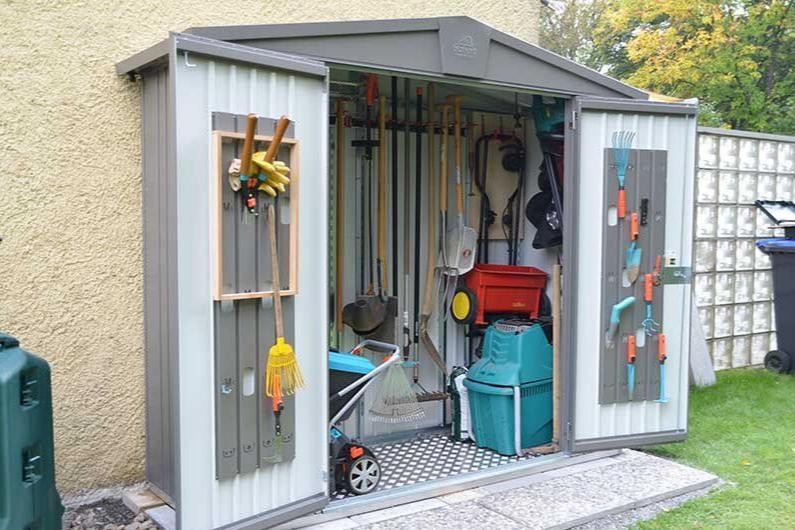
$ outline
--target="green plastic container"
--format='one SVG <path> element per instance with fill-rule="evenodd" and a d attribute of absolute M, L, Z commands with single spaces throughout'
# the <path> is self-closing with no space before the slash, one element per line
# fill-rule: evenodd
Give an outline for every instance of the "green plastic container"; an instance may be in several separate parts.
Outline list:
<path fill-rule="evenodd" d="M 50 368 L 46 361 L 19 348 L 16 338 L 0 333 L 0 530 L 60 530 L 64 509 L 55 486 L 51 385 Z"/>
<path fill-rule="evenodd" d="M 491 449 L 503 455 L 515 455 L 514 431 L 514 388 L 485 384 L 466 379 L 463 384 L 468 388 L 472 424 L 477 446 Z M 521 425 L 521 447 L 526 448 L 550 443 L 552 436 L 552 378 L 527 384 L 520 385 Z"/>

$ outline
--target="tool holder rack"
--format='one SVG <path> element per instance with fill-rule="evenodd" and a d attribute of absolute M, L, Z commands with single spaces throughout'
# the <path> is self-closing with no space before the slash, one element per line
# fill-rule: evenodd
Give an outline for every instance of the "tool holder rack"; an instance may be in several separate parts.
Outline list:
<path fill-rule="evenodd" d="M 647 317 L 644 295 L 643 274 L 654 272 L 655 260 L 659 255 L 665 267 L 665 227 L 667 150 L 631 149 L 625 181 L 626 195 L 626 218 L 610 226 L 611 208 L 615 209 L 618 186 L 613 148 L 604 148 L 604 186 L 605 208 L 603 212 L 603 251 L 600 322 L 600 383 L 599 402 L 603 404 L 629 402 L 627 367 L 627 337 L 642 328 L 642 321 Z M 632 401 L 654 400 L 659 397 L 659 366 L 657 358 L 657 337 L 645 335 L 645 343 L 637 345 L 637 358 L 635 364 L 635 386 Z M 648 198 L 648 211 L 647 224 L 639 227 L 638 245 L 643 251 L 639 277 L 633 285 L 624 287 L 623 274 L 626 262 L 626 253 L 629 243 L 630 217 L 632 212 L 639 212 L 642 198 Z M 613 305 L 630 296 L 635 296 L 636 302 L 622 313 L 619 329 L 612 348 L 607 348 L 605 333 L 608 329 Z M 663 326 L 663 284 L 653 289 L 653 318 Z"/>
<path fill-rule="evenodd" d="M 214 217 L 213 252 L 215 271 L 213 295 L 214 331 L 216 478 L 222 479 L 253 471 L 260 467 L 293 459 L 295 454 L 295 412 L 294 396 L 285 396 L 280 420 L 282 436 L 280 457 L 276 449 L 275 422 L 271 400 L 265 394 L 263 386 L 269 349 L 275 342 L 271 261 L 267 222 L 267 201 L 276 201 L 277 240 L 286 341 L 294 344 L 294 296 L 297 292 L 297 241 L 299 166 L 299 146 L 292 123 L 286 132 L 276 159 L 284 161 L 291 167 L 290 182 L 285 193 L 279 193 L 277 200 L 259 192 L 257 217 L 246 212 L 240 191 L 236 192 L 229 185 L 228 169 L 233 159 L 239 158 L 245 134 L 246 116 L 214 112 L 212 116 L 213 161 L 215 169 L 212 173 L 214 195 L 211 213 Z M 259 117 L 254 151 L 266 150 L 277 120 Z"/>

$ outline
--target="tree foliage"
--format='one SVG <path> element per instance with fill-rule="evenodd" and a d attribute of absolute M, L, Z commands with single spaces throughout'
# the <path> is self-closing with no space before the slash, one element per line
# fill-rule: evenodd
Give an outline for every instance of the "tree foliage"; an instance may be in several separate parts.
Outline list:
<path fill-rule="evenodd" d="M 795 133 L 795 0 L 602 0 L 588 8 L 599 14 L 591 28 L 589 44 L 573 54 L 566 52 L 569 57 L 587 53 L 586 65 L 602 65 L 602 71 L 638 87 L 680 98 L 698 97 L 701 101 L 701 123 L 766 132 Z M 558 46 L 552 39 L 549 44 Z M 575 5 L 569 2 L 567 9 Z"/>

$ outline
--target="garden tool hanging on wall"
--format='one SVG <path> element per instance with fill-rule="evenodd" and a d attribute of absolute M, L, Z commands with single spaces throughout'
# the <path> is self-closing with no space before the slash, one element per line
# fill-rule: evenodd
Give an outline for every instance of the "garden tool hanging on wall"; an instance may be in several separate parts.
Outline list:
<path fill-rule="evenodd" d="M 624 299 L 612 307 L 611 314 L 609 321 L 609 327 L 606 333 L 605 341 L 607 349 L 612 349 L 615 345 L 615 339 L 619 329 L 621 316 L 624 310 L 632 306 L 636 301 L 634 296 L 629 296 Z"/>
<path fill-rule="evenodd" d="M 244 140 L 243 148 L 240 160 L 240 186 L 236 189 L 240 190 L 245 212 L 252 215 L 257 215 L 257 198 L 256 193 L 257 183 L 255 166 L 252 163 L 252 156 L 254 145 L 254 141 L 257 125 L 257 115 L 252 113 L 247 116 L 246 130 Z"/>
<path fill-rule="evenodd" d="M 397 314 L 397 298 L 387 296 L 387 273 L 386 262 L 387 258 L 386 209 L 386 97 L 381 95 L 378 99 L 379 109 L 378 121 L 379 135 L 378 140 L 366 139 L 367 146 L 377 146 L 379 150 L 377 195 L 378 193 L 377 244 L 376 274 L 377 290 L 372 286 L 366 295 L 360 296 L 352 303 L 346 305 L 343 310 L 343 322 L 352 328 L 356 334 L 366 339 L 370 339 L 392 343 L 395 338 L 395 318 Z M 377 92 L 377 77 L 368 77 L 368 99 Z M 371 80 L 375 79 L 375 85 Z"/>
<path fill-rule="evenodd" d="M 660 392 L 659 397 L 655 402 L 662 403 L 667 403 L 669 400 L 665 392 L 666 381 L 665 374 L 665 363 L 667 359 L 666 336 L 661 333 L 657 336 L 658 342 L 658 353 L 657 357 L 659 366 L 659 378 Z"/>
<path fill-rule="evenodd" d="M 629 233 L 630 241 L 626 253 L 626 261 L 624 273 L 624 287 L 632 286 L 639 277 L 642 254 L 642 248 L 638 245 L 639 233 L 639 216 L 637 212 L 632 212 L 630 216 L 630 228 Z"/>
<path fill-rule="evenodd" d="M 435 179 L 436 175 L 435 107 L 434 103 L 435 93 L 433 84 L 428 84 L 428 158 L 427 169 L 428 187 L 427 256 L 426 275 L 422 307 L 420 314 L 420 342 L 424 347 L 427 354 L 445 376 L 447 372 L 445 364 L 428 331 L 428 326 L 434 307 L 433 296 L 436 291 L 434 278 L 436 271 L 437 248 L 436 231 L 438 204 Z"/>
<path fill-rule="evenodd" d="M 634 396 L 635 382 L 635 365 L 637 357 L 636 352 L 636 337 L 630 334 L 627 338 L 627 381 L 629 400 L 633 400 Z"/>
<path fill-rule="evenodd" d="M 653 293 L 654 283 L 653 274 L 644 274 L 644 298 L 646 313 L 645 318 L 641 324 L 647 336 L 652 336 L 658 334 L 661 328 L 660 324 L 653 319 Z"/>
<path fill-rule="evenodd" d="M 617 212 L 618 218 L 623 219 L 626 215 L 626 202 L 625 179 L 627 169 L 629 165 L 630 152 L 635 135 L 634 131 L 615 131 L 612 136 L 612 142 L 614 161 L 618 183 Z"/>

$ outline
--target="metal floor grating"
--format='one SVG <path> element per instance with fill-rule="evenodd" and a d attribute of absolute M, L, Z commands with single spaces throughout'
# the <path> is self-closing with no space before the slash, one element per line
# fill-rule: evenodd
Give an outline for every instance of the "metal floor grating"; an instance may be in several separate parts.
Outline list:
<path fill-rule="evenodd" d="M 460 442 L 452 440 L 447 433 L 416 435 L 412 439 L 369 446 L 377 456 L 382 469 L 382 477 L 376 491 L 384 491 L 400 487 L 458 475 L 490 468 L 497 466 L 533 458 L 531 454 L 520 458 L 515 456 L 503 456 L 492 450 L 479 448 L 473 442 Z M 332 501 L 344 499 L 355 495 L 343 490 L 334 492 L 331 496 Z"/>

